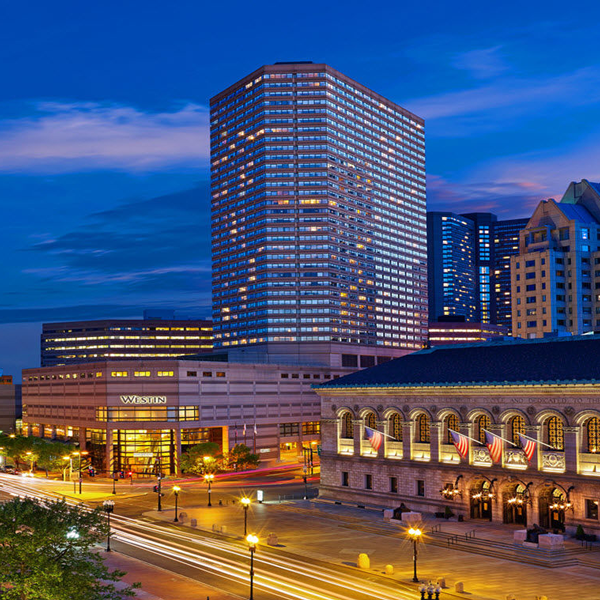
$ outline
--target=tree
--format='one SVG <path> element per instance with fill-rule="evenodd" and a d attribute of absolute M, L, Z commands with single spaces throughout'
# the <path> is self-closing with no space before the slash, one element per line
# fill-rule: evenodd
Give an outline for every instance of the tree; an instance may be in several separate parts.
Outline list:
<path fill-rule="evenodd" d="M 186 452 L 182 454 L 181 465 L 183 472 L 201 475 L 208 473 L 213 473 L 218 471 L 222 461 L 221 449 L 218 444 L 211 442 L 205 442 L 189 447 Z"/>
<path fill-rule="evenodd" d="M 62 456 L 69 455 L 77 449 L 74 445 L 55 441 L 51 441 L 38 438 L 35 442 L 35 446 L 37 454 L 37 465 L 44 469 L 47 477 L 49 471 L 58 470 L 62 470 L 65 466 L 65 461 Z"/>
<path fill-rule="evenodd" d="M 0 439 L 0 447 L 4 448 L 3 452 L 8 457 L 12 459 L 18 469 L 22 463 L 31 464 L 31 456 L 33 456 L 33 460 L 37 460 L 37 455 L 35 452 L 34 442 L 35 438 L 24 436 L 17 435 L 19 436 L 2 436 Z M 27 452 L 31 452 L 31 455 L 27 455 Z"/>
<path fill-rule="evenodd" d="M 91 548 L 102 542 L 107 533 L 107 525 L 101 507 L 89 512 L 81 507 L 70 506 L 63 501 L 41 502 L 32 498 L 16 498 L 0 505 L 0 598 L 4 600 L 119 600 L 136 596 L 133 589 L 139 587 L 139 583 L 118 591 L 114 584 L 125 574 L 120 571 L 109 571 L 100 555 Z"/>
<path fill-rule="evenodd" d="M 228 463 L 231 468 L 235 468 L 235 470 L 243 470 L 257 467 L 260 461 L 260 456 L 251 452 L 250 448 L 243 444 L 236 444 L 230 451 L 228 458 Z"/>

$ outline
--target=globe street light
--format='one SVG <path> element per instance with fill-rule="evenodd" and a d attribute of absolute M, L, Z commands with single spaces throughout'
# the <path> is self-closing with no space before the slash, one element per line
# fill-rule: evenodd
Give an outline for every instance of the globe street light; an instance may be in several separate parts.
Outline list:
<path fill-rule="evenodd" d="M 114 501 L 110 500 L 103 501 L 103 508 L 107 515 L 108 523 L 107 544 L 106 551 L 109 552 L 111 551 L 110 543 L 111 535 L 110 518 L 111 514 L 114 510 L 114 505 L 115 505 Z"/>
<path fill-rule="evenodd" d="M 175 495 L 175 513 L 174 522 L 178 522 L 179 521 L 178 516 L 178 499 L 179 493 L 181 489 L 179 486 L 174 486 L 172 489 Z"/>
<path fill-rule="evenodd" d="M 256 547 L 258 543 L 259 539 L 256 535 L 251 534 L 246 537 L 246 541 L 248 542 L 249 546 L 250 554 L 251 558 L 250 567 L 250 599 L 248 600 L 253 600 L 253 587 L 254 569 L 253 564 L 254 558 L 254 552 L 256 551 Z"/>
<path fill-rule="evenodd" d="M 242 497 L 240 501 L 244 509 L 244 536 L 248 535 L 247 534 L 247 517 L 249 506 L 251 503 L 251 499 L 248 497 Z"/>
<path fill-rule="evenodd" d="M 413 542 L 413 565 L 414 567 L 413 582 L 418 582 L 417 571 L 417 545 L 421 538 L 422 534 L 420 529 L 411 527 L 408 531 L 408 535 Z"/>
<path fill-rule="evenodd" d="M 208 473 L 203 476 L 205 480 L 208 485 L 208 506 L 210 507 L 212 506 L 211 501 L 211 488 L 212 482 L 214 479 L 214 474 L 210 473 L 211 474 Z"/>

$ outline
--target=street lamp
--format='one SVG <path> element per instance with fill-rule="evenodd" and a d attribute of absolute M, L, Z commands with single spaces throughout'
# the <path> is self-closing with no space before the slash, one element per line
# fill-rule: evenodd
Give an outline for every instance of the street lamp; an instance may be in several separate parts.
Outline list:
<path fill-rule="evenodd" d="M 116 484 L 118 476 L 118 474 L 117 472 L 113 472 L 113 487 L 112 494 L 116 495 Z"/>
<path fill-rule="evenodd" d="M 208 506 L 210 507 L 212 506 L 211 501 L 211 488 L 212 482 L 214 479 L 214 474 L 210 473 L 211 474 L 207 473 L 203 476 L 205 480 L 208 485 Z"/>
<path fill-rule="evenodd" d="M 417 545 L 421 538 L 422 534 L 421 529 L 411 527 L 408 531 L 408 535 L 413 542 L 413 565 L 414 569 L 413 578 L 413 582 L 418 582 L 417 571 Z"/>
<path fill-rule="evenodd" d="M 79 490 L 79 494 L 82 494 L 82 458 L 83 456 L 88 454 L 88 452 L 86 451 L 79 451 L 73 453 L 73 456 L 78 456 L 78 468 Z"/>
<path fill-rule="evenodd" d="M 110 542 L 111 537 L 110 518 L 111 513 L 114 511 L 114 507 L 115 503 L 111 500 L 107 500 L 103 502 L 103 508 L 107 515 L 108 523 L 107 544 L 106 551 L 109 552 L 111 551 Z"/>
<path fill-rule="evenodd" d="M 242 497 L 240 501 L 244 509 L 244 536 L 248 535 L 247 534 L 247 517 L 249 506 L 251 503 L 251 499 L 248 497 Z"/>
<path fill-rule="evenodd" d="M 181 489 L 179 486 L 174 486 L 172 489 L 175 495 L 175 513 L 174 522 L 178 522 L 179 521 L 178 516 L 178 499 L 179 493 Z"/>
<path fill-rule="evenodd" d="M 254 559 L 254 553 L 256 549 L 259 539 L 256 535 L 251 534 L 246 537 L 246 541 L 248 542 L 249 546 L 251 560 L 250 563 L 250 599 L 248 600 L 253 600 L 253 587 L 254 569 L 253 565 Z"/>
<path fill-rule="evenodd" d="M 69 480 L 71 480 L 72 476 L 72 456 L 67 455 L 62 457 L 63 460 L 68 460 L 69 462 Z M 66 481 L 66 472 L 67 466 L 65 466 L 63 470 L 63 481 Z"/>
<path fill-rule="evenodd" d="M 304 483 L 305 491 L 304 499 L 306 500 L 308 497 L 307 478 L 307 467 L 305 464 L 303 467 L 303 479 Z"/>
<path fill-rule="evenodd" d="M 34 459 L 33 454 L 31 451 L 27 451 L 29 452 L 26 452 L 26 456 L 28 456 L 30 461 L 30 474 L 33 475 L 33 469 Z"/>

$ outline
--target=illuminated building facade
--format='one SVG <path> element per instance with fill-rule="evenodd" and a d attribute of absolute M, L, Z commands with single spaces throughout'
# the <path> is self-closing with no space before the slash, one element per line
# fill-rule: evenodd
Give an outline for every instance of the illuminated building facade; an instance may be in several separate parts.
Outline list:
<path fill-rule="evenodd" d="M 51 323 L 43 324 L 41 339 L 41 366 L 52 366 L 105 359 L 110 360 L 138 360 L 144 358 L 173 358 L 185 355 L 212 351 L 212 322 L 205 320 L 163 319 L 152 319 L 120 319 Z"/>
<path fill-rule="evenodd" d="M 108 361 L 23 370 L 23 433 L 40 437 L 79 441 L 81 448 L 90 452 L 93 465 L 101 472 L 132 471 L 138 476 L 150 476 L 159 457 L 164 473 L 177 473 L 180 456 L 189 446 L 207 441 L 218 443 L 225 452 L 236 444 L 244 444 L 260 455 L 262 464 L 288 460 L 297 461 L 303 447 L 316 449 L 320 436 L 320 400 L 310 386 L 344 374 L 343 370 L 333 371 L 327 367 L 290 367 L 266 364 L 240 364 L 186 359 L 178 360 Z"/>
<path fill-rule="evenodd" d="M 478 213 L 460 214 L 433 211 L 427 213 L 428 225 L 429 318 L 432 322 L 443 316 L 454 316 L 463 317 L 469 322 L 512 327 L 511 300 L 510 257 L 518 253 L 518 237 L 520 229 L 527 224 L 528 219 L 518 219 L 498 221 L 496 215 L 489 213 Z"/>
<path fill-rule="evenodd" d="M 229 355 L 261 360 L 261 352 L 292 362 L 314 361 L 341 367 L 344 353 L 365 366 L 423 347 L 427 335 L 426 306 L 427 302 L 424 120 L 324 64 L 280 63 L 261 67 L 211 99 L 212 248 L 213 264 L 213 311 L 215 347 L 240 351 Z"/>
<path fill-rule="evenodd" d="M 443 514 L 446 506 L 465 519 L 479 519 L 531 527 L 535 522 L 545 528 L 574 533 L 579 524 L 588 532 L 600 534 L 599 510 L 600 487 L 600 336 L 595 335 L 537 340 L 519 340 L 427 349 L 319 386 L 322 403 L 322 444 L 320 497 L 392 509 L 404 504 L 413 511 Z M 365 425 L 386 434 L 378 451 L 372 447 L 365 433 Z M 450 429 L 470 438 L 462 459 L 453 444 Z M 501 438 L 495 461 L 485 443 L 485 430 Z M 519 434 L 536 443 L 526 456 Z"/>
<path fill-rule="evenodd" d="M 430 323 L 429 330 L 429 346 L 436 346 L 450 344 L 454 344 L 477 343 L 505 337 L 510 335 L 510 331 L 508 328 L 498 325 L 460 321 L 453 317 L 447 319 L 441 318 L 436 322 Z"/>
<path fill-rule="evenodd" d="M 2 370 L 0 368 L 0 432 L 6 433 L 10 433 L 15 431 L 16 418 L 20 412 L 20 386 L 13 384 L 12 376 L 2 374 Z M 0 456 L 0 466 L 2 466 L 3 457 Z"/>
<path fill-rule="evenodd" d="M 540 202 L 524 230 L 520 232 L 519 254 L 511 258 L 513 322 L 513 337 L 538 338 L 550 333 L 577 335 L 600 330 L 600 184 L 583 180 L 578 183 L 572 182 L 559 203 L 552 199 Z"/>

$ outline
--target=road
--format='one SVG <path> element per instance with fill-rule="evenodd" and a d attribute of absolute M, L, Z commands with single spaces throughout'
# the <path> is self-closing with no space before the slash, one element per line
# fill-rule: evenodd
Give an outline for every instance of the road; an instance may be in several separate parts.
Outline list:
<path fill-rule="evenodd" d="M 206 583 L 216 588 L 247 598 L 249 577 L 249 550 L 242 541 L 221 539 L 186 530 L 168 523 L 156 523 L 123 515 L 114 515 L 112 519 L 112 543 L 115 550 L 171 571 Z M 355 570 L 322 563 L 310 563 L 303 559 L 281 553 L 275 548 L 260 546 L 255 555 L 255 598 L 262 600 L 389 600 L 407 600 L 415 597 L 415 592 L 402 590 L 396 582 L 384 580 Z M 37 482 L 8 475 L 0 475 L 0 492 L 11 495 L 27 495 L 42 499 L 57 498 L 57 494 L 41 488 Z"/>

